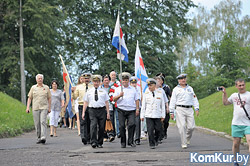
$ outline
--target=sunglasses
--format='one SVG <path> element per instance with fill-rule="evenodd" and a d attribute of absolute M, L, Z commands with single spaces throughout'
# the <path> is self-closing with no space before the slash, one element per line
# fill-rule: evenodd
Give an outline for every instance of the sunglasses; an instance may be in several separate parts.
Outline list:
<path fill-rule="evenodd" d="M 178 80 L 185 79 L 187 77 L 179 77 Z"/>

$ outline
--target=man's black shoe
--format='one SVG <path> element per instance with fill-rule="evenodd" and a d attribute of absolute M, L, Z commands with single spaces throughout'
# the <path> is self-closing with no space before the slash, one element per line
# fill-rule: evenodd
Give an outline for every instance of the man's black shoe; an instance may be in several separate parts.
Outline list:
<path fill-rule="evenodd" d="M 42 142 L 40 143 L 45 144 L 46 140 L 44 139 L 40 141 Z"/>
<path fill-rule="evenodd" d="M 99 148 L 103 148 L 103 146 L 98 144 L 97 147 Z"/>
<path fill-rule="evenodd" d="M 41 142 L 41 140 L 39 140 L 35 143 L 38 144 L 42 143 Z"/>
<path fill-rule="evenodd" d="M 121 148 L 126 148 L 126 145 L 125 144 L 121 144 Z"/>
<path fill-rule="evenodd" d="M 94 143 L 90 146 L 92 146 L 92 148 L 96 148 L 98 146 Z"/>
<path fill-rule="evenodd" d="M 150 149 L 155 149 L 155 146 L 150 146 Z"/>
<path fill-rule="evenodd" d="M 136 147 L 136 145 L 132 143 L 133 144 L 129 144 L 129 146 L 134 147 Z"/>
<path fill-rule="evenodd" d="M 87 142 L 85 138 L 82 138 L 82 143 L 85 145 L 87 145 Z"/>
<path fill-rule="evenodd" d="M 111 142 L 115 140 L 115 138 L 114 137 L 110 137 L 109 142 Z"/>
<path fill-rule="evenodd" d="M 168 134 L 164 135 L 164 139 L 167 139 L 167 135 Z"/>
<path fill-rule="evenodd" d="M 117 134 L 117 138 L 120 138 L 121 137 L 120 134 Z"/>

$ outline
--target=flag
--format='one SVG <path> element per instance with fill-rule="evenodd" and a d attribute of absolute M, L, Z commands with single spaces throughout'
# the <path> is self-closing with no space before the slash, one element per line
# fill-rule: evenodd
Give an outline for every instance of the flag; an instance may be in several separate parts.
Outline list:
<path fill-rule="evenodd" d="M 142 92 L 146 92 L 144 91 L 146 90 L 148 86 L 146 82 L 147 78 L 148 80 L 148 75 L 147 75 L 145 67 L 143 61 L 140 51 L 139 47 L 139 43 L 137 40 L 137 44 L 135 56 L 135 76 L 136 76 L 138 80 L 137 85 L 142 88 Z"/>
<path fill-rule="evenodd" d="M 120 42 L 121 48 L 121 60 L 123 60 L 127 62 L 128 62 L 128 54 L 129 52 L 126 46 L 123 33 L 121 28 L 120 26 L 119 11 L 118 14 L 117 19 L 114 32 L 112 41 L 112 45 L 117 49 L 117 58 L 120 59 L 120 53 L 119 49 L 120 49 L 119 44 Z"/>
<path fill-rule="evenodd" d="M 63 61 L 61 56 L 59 55 L 61 59 L 63 67 L 63 78 L 65 91 L 66 95 L 66 99 L 65 106 L 67 106 L 66 110 L 68 111 L 70 117 L 71 119 L 74 115 L 72 111 L 72 101 L 71 94 L 72 82 L 71 78 L 68 73 L 65 65 Z"/>

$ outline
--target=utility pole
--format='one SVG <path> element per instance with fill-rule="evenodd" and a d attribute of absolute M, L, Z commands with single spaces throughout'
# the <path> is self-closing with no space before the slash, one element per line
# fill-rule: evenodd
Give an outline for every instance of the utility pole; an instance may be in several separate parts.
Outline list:
<path fill-rule="evenodd" d="M 21 82 L 21 101 L 25 106 L 26 104 L 26 83 L 24 69 L 25 71 L 24 62 L 24 52 L 23 35 L 23 27 L 22 10 L 22 0 L 20 0 L 20 14 L 19 27 L 20 35 L 19 33 L 20 41 L 20 66 Z"/>

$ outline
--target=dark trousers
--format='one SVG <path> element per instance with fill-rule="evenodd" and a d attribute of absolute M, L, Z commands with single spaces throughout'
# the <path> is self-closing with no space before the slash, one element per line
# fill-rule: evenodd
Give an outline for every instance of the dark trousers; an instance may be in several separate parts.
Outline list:
<path fill-rule="evenodd" d="M 127 120 L 128 137 L 128 145 L 134 144 L 133 143 L 134 134 L 135 128 L 135 110 L 131 111 L 128 111 L 122 110 L 118 108 L 119 127 L 120 127 L 121 144 L 124 145 L 126 145 L 126 134 L 125 121 Z"/>
<path fill-rule="evenodd" d="M 105 107 L 103 108 L 96 109 L 92 108 L 89 108 L 89 115 L 91 123 L 90 124 L 90 132 L 91 144 L 95 144 L 102 145 L 103 143 L 104 135 L 105 125 L 107 114 Z M 98 125 L 98 129 L 97 127 Z"/>
<path fill-rule="evenodd" d="M 89 110 L 88 112 L 89 108 L 86 109 L 85 114 L 85 118 L 83 121 L 82 116 L 83 106 L 81 105 L 78 106 L 79 110 L 80 125 L 81 139 L 85 138 L 84 139 L 88 142 L 90 142 L 90 125 Z"/>
<path fill-rule="evenodd" d="M 116 113 L 112 110 L 108 111 L 110 112 L 110 119 L 113 127 L 113 131 L 111 132 L 106 133 L 105 131 L 104 135 L 104 139 L 105 138 L 115 137 L 116 135 L 115 121 L 115 117 L 114 113 Z"/>
<path fill-rule="evenodd" d="M 162 123 L 163 123 L 162 128 L 163 128 L 162 131 L 161 135 L 161 139 L 165 136 L 167 135 L 167 130 L 169 126 L 170 114 L 168 113 L 167 112 L 164 120 Z"/>
<path fill-rule="evenodd" d="M 141 134 L 141 126 L 140 113 L 138 117 L 137 115 L 135 118 L 135 139 L 133 140 L 140 142 Z"/>
<path fill-rule="evenodd" d="M 147 129 L 149 141 L 149 145 L 151 146 L 155 146 L 158 141 L 162 128 L 162 126 L 161 119 L 159 118 L 146 118 Z"/>

